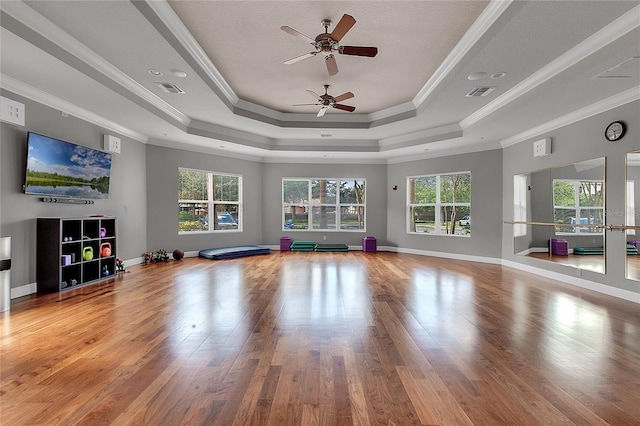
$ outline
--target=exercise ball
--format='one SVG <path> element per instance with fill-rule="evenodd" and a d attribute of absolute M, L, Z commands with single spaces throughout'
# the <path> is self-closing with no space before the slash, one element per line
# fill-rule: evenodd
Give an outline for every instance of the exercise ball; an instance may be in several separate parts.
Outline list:
<path fill-rule="evenodd" d="M 184 252 L 181 250 L 177 249 L 175 250 L 174 250 L 172 254 L 174 259 L 177 260 L 181 260 L 184 256 Z"/>

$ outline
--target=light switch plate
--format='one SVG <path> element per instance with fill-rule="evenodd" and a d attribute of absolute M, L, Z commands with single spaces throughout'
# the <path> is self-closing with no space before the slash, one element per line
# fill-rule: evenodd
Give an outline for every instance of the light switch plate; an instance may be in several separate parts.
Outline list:
<path fill-rule="evenodd" d="M 546 138 L 533 142 L 533 153 L 534 157 L 539 157 L 549 155 L 551 152 L 551 138 Z"/>

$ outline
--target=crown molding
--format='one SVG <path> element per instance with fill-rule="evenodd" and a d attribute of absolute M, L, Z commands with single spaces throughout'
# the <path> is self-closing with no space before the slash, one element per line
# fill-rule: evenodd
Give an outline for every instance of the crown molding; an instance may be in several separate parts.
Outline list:
<path fill-rule="evenodd" d="M 632 102 L 640 100 L 640 85 L 623 92 L 582 108 L 538 126 L 532 128 L 500 141 L 500 145 L 504 148 L 542 135 L 571 124 L 607 111 Z"/>
<path fill-rule="evenodd" d="M 509 7 L 514 0 L 492 0 L 486 7 L 475 22 L 471 26 L 423 87 L 413 99 L 413 103 L 416 109 L 420 109 L 437 87 L 452 71 L 455 67 L 475 45 L 480 38 L 491 28 L 496 21 Z"/>
<path fill-rule="evenodd" d="M 459 122 L 464 130 L 483 119 L 556 76 L 570 67 L 640 26 L 640 6 L 636 6 L 629 11 L 554 60 L 494 100 Z"/>
<path fill-rule="evenodd" d="M 190 123 L 189 117 L 182 113 L 141 85 L 76 39 L 48 20 L 23 2 L 15 1 L 3 1 L 2 6 L 2 12 L 10 16 L 20 23 L 70 54 L 93 69 L 99 72 L 130 92 L 134 94 L 173 119 L 186 126 Z"/>
<path fill-rule="evenodd" d="M 146 4 L 156 15 L 186 50 L 190 56 L 206 74 L 219 90 L 220 94 L 226 99 L 227 103 L 234 105 L 238 104 L 239 98 L 209 58 L 202 48 L 197 42 L 176 14 L 166 0 L 145 0 Z"/>
<path fill-rule="evenodd" d="M 1 88 L 44 105 L 64 112 L 83 120 L 113 132 L 144 143 L 148 142 L 148 137 L 142 134 L 120 125 L 99 115 L 40 90 L 3 74 L 0 74 L 0 86 Z"/>

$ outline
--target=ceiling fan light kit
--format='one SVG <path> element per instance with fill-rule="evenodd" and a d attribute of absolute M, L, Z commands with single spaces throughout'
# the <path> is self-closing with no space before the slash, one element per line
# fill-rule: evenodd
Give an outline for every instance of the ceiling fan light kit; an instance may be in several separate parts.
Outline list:
<path fill-rule="evenodd" d="M 310 90 L 306 91 L 318 102 L 310 104 L 297 104 L 292 106 L 322 106 L 316 117 L 322 117 L 328 109 L 333 108 L 351 112 L 355 111 L 355 107 L 338 103 L 344 100 L 352 98 L 355 96 L 352 92 L 346 92 L 336 97 L 329 95 L 328 92 L 329 84 L 324 85 L 325 92 L 322 96 Z"/>
<path fill-rule="evenodd" d="M 320 53 L 325 56 L 325 62 L 329 75 L 335 75 L 338 71 L 335 54 L 355 56 L 374 57 L 377 55 L 378 51 L 377 47 L 356 46 L 340 46 L 339 42 L 351 28 L 355 25 L 356 21 L 351 15 L 344 14 L 331 33 L 327 31 L 332 22 L 331 20 L 327 19 L 322 20 L 322 25 L 326 31 L 318 35 L 314 39 L 288 26 L 281 26 L 282 30 L 314 46 L 316 50 L 283 62 L 288 65 L 313 57 Z"/>
<path fill-rule="evenodd" d="M 293 58 L 283 62 L 288 65 L 313 57 L 320 53 L 325 57 L 325 64 L 329 75 L 332 76 L 338 73 L 338 68 L 335 53 L 343 55 L 370 57 L 375 57 L 378 52 L 377 47 L 355 46 L 340 46 L 339 42 L 355 24 L 356 20 L 350 15 L 344 14 L 331 33 L 327 32 L 333 21 L 325 18 L 321 23 L 325 30 L 325 32 L 318 35 L 314 39 L 288 26 L 281 26 L 282 30 L 313 45 L 316 50 Z M 349 112 L 353 112 L 355 107 L 338 103 L 344 100 L 354 97 L 353 93 L 347 92 L 335 97 L 328 94 L 329 85 L 324 84 L 325 91 L 324 95 L 319 95 L 310 90 L 306 90 L 319 102 L 312 104 L 297 104 L 293 106 L 302 106 L 317 105 L 321 107 L 316 117 L 322 117 L 328 109 L 334 108 Z"/>

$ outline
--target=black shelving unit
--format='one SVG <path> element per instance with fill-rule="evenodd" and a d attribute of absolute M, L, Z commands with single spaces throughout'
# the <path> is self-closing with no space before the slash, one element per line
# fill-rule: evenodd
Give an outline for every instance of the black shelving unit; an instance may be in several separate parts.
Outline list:
<path fill-rule="evenodd" d="M 37 218 L 37 266 L 36 270 L 37 288 L 38 293 L 60 292 L 95 283 L 116 275 L 117 229 L 117 221 L 115 217 L 87 217 L 83 218 Z"/>

